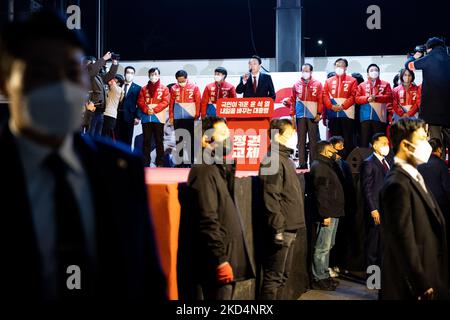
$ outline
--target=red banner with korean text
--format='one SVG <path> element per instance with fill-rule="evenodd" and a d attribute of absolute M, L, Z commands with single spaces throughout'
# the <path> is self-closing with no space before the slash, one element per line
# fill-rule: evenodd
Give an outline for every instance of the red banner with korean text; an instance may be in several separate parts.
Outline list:
<path fill-rule="evenodd" d="M 274 107 L 274 101 L 270 98 L 236 98 L 234 99 L 219 99 L 217 103 L 217 113 L 219 117 L 223 117 L 227 119 L 227 123 L 230 130 L 233 147 L 232 152 L 232 156 L 237 165 L 237 170 L 244 171 L 255 171 L 259 170 L 259 164 L 266 154 L 268 149 L 269 141 L 268 131 Z"/>

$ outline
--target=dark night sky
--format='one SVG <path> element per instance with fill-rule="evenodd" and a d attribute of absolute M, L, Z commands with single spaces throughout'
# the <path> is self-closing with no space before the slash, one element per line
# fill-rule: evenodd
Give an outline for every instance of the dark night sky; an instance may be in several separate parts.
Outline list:
<path fill-rule="evenodd" d="M 225 58 L 240 58 L 249 56 L 255 53 L 251 44 L 248 5 L 246 0 L 195 0 L 191 1 L 171 0 L 155 0 L 147 1 L 129 0 L 126 7 L 123 1 L 114 1 L 108 5 L 108 35 L 106 43 L 113 50 L 120 51 L 125 59 Z M 450 1 L 444 0 L 342 0 L 338 1 L 324 0 L 304 0 L 303 23 L 304 37 L 312 38 L 304 43 L 307 56 L 324 55 L 324 49 L 316 45 L 317 39 L 322 38 L 326 42 L 328 55 L 363 55 L 404 54 L 433 35 L 445 36 L 450 41 Z M 258 55 L 264 57 L 275 57 L 275 0 L 250 0 L 255 44 Z M 367 15 L 366 8 L 373 3 L 381 7 L 382 30 L 368 30 L 366 26 Z M 128 16 L 129 26 L 133 35 L 133 42 L 123 36 L 124 23 Z"/>
<path fill-rule="evenodd" d="M 114 1 L 108 5 L 108 20 L 107 25 L 111 28 L 106 39 L 111 48 L 118 48 L 124 57 L 155 59 L 194 58 L 226 58 L 247 57 L 253 51 L 250 39 L 250 30 L 247 0 L 195 0 L 191 1 L 165 0 L 137 1 L 127 1 L 130 5 L 124 8 L 123 3 Z M 261 56 L 275 56 L 275 1 L 262 0 L 251 0 L 251 4 L 256 47 Z M 115 23 L 123 20 L 130 16 L 134 21 L 130 24 L 135 41 L 124 45 L 123 41 L 116 36 L 124 30 L 123 25 Z"/>
<path fill-rule="evenodd" d="M 248 0 L 133 0 L 119 1 L 105 0 L 105 45 L 104 49 L 120 53 L 123 59 L 129 60 L 231 58 L 242 58 L 257 53 L 263 57 L 275 57 L 275 34 L 276 0 L 250 0 L 256 52 L 251 45 Z M 320 56 L 325 54 L 324 48 L 317 45 L 317 39 L 324 39 L 329 56 L 405 54 L 413 49 L 415 45 L 424 43 L 431 35 L 446 36 L 450 45 L 450 0 L 303 0 L 303 36 L 311 39 L 304 42 L 306 56 Z M 79 0 L 81 4 L 82 18 L 82 28 L 91 44 L 91 54 L 95 53 L 96 0 Z M 367 7 L 374 4 L 381 6 L 381 30 L 370 30 L 366 29 Z M 0 19 L 5 20 L 6 1 L 1 1 L 0 10 Z M 16 0 L 17 10 L 21 10 L 21 3 L 27 3 L 27 0 Z M 57 0 L 41 0 L 46 4 Z M 69 3 L 75 0 L 65 0 Z"/>
<path fill-rule="evenodd" d="M 347 55 L 376 55 L 403 54 L 411 50 L 418 44 L 423 44 L 430 36 L 444 36 L 450 43 L 450 1 L 446 0 L 387 0 L 343 0 L 339 1 L 307 0 L 304 7 L 304 36 L 324 38 L 327 43 L 328 55 L 332 56 Z M 368 6 L 374 4 L 381 7 L 381 30 L 368 30 L 366 26 L 367 17 L 366 10 Z M 307 45 L 307 56 L 320 55 L 321 50 L 317 46 Z"/>

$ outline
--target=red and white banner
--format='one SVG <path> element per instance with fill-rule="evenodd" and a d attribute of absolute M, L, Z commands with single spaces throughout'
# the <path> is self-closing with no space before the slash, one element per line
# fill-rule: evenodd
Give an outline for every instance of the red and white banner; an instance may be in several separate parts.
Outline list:
<path fill-rule="evenodd" d="M 235 99 L 219 99 L 217 105 L 217 113 L 219 117 L 223 117 L 227 119 L 227 123 L 230 130 L 233 148 L 232 151 L 232 157 L 236 162 L 237 166 L 237 170 L 248 171 L 258 171 L 260 162 L 267 153 L 269 142 L 268 131 L 274 108 L 274 101 L 269 98 L 237 98 Z"/>

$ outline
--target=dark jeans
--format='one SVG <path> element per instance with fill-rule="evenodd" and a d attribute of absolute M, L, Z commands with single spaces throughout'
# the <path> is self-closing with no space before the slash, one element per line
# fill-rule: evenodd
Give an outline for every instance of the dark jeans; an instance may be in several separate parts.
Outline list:
<path fill-rule="evenodd" d="M 83 112 L 82 129 L 82 133 L 89 133 L 89 129 L 91 125 L 92 119 L 94 115 L 94 112 L 87 110 L 85 110 L 84 114 Z"/>
<path fill-rule="evenodd" d="M 443 153 L 442 157 L 444 161 L 445 159 L 446 153 L 444 148 L 448 148 L 450 153 L 450 128 L 448 127 L 429 125 L 429 130 L 430 138 L 436 138 L 440 140 L 442 142 L 443 146 Z M 448 164 L 450 168 L 450 160 Z"/>
<path fill-rule="evenodd" d="M 112 117 L 108 116 L 104 116 L 104 121 L 102 131 L 102 136 L 106 137 L 115 138 L 114 134 L 114 130 L 116 125 L 116 119 Z"/>
<path fill-rule="evenodd" d="M 336 236 L 338 225 L 339 220 L 336 218 L 331 218 L 331 224 L 328 226 L 324 226 L 320 224 L 317 231 L 317 236 L 314 248 L 313 259 L 313 263 L 312 270 L 314 281 L 323 280 L 329 278 L 329 264 L 330 252 L 333 247 L 335 243 Z"/>
<path fill-rule="evenodd" d="M 344 139 L 344 144 L 345 148 L 344 149 L 345 153 L 344 156 L 344 160 L 351 152 L 355 146 L 354 140 L 355 138 L 355 120 L 347 118 L 336 118 L 334 119 L 330 119 L 328 123 L 328 127 L 330 136 L 342 136 Z"/>
<path fill-rule="evenodd" d="M 220 285 L 216 285 L 212 282 L 201 286 L 203 296 L 203 300 L 209 301 L 222 300 L 232 300 L 235 286 L 235 284 Z"/>
<path fill-rule="evenodd" d="M 104 115 L 103 112 L 96 112 L 98 111 L 94 112 L 91 122 L 88 132 L 91 136 L 101 136 L 104 119 Z"/>
<path fill-rule="evenodd" d="M 290 272 L 292 264 L 294 249 L 294 244 L 296 237 L 296 231 L 291 232 L 284 232 L 284 242 L 282 246 L 278 246 L 273 244 L 272 248 L 268 249 L 269 254 L 265 262 L 261 296 L 261 300 L 279 300 L 284 298 L 283 294 L 284 288 Z"/>
<path fill-rule="evenodd" d="M 306 138 L 308 133 L 310 157 L 310 164 L 316 157 L 317 142 L 321 139 L 320 138 L 317 127 L 319 125 L 311 119 L 304 118 L 297 119 L 298 148 L 299 158 L 299 165 L 303 166 L 307 164 L 306 157 Z"/>
<path fill-rule="evenodd" d="M 368 231 L 366 242 L 366 260 L 367 266 L 376 265 L 381 267 L 381 249 L 380 230 L 380 226 L 372 224 Z"/>
<path fill-rule="evenodd" d="M 144 123 L 142 125 L 144 139 L 143 140 L 143 150 L 144 166 L 149 167 L 150 165 L 150 157 L 152 137 L 154 137 L 155 141 L 156 149 L 156 159 L 155 163 L 157 167 L 163 166 L 164 158 L 164 124 L 160 123 L 152 122 Z"/>
<path fill-rule="evenodd" d="M 134 129 L 134 121 L 130 122 L 132 123 L 126 122 L 123 118 L 123 111 L 118 111 L 118 115 L 117 120 L 115 131 L 115 136 L 116 140 L 120 141 L 126 144 L 131 147 Z"/>
<path fill-rule="evenodd" d="M 361 127 L 360 144 L 361 147 L 365 148 L 369 147 L 369 143 L 370 144 L 373 137 L 376 133 L 382 133 L 386 134 L 387 124 L 382 122 L 370 120 L 361 123 Z"/>
<path fill-rule="evenodd" d="M 174 129 L 176 130 L 180 129 L 184 129 L 188 131 L 190 135 L 190 142 L 185 141 L 191 145 L 185 145 L 184 150 L 187 150 L 187 155 L 185 156 L 183 152 L 183 145 L 184 144 L 182 136 L 175 131 L 176 139 L 176 145 L 177 150 L 176 151 L 177 155 L 183 160 L 183 165 L 191 166 L 194 162 L 194 123 L 195 125 L 194 119 L 181 119 L 177 120 L 174 120 Z M 177 165 L 181 165 L 181 163 L 177 163 Z M 187 164 L 186 161 L 191 161 Z"/>

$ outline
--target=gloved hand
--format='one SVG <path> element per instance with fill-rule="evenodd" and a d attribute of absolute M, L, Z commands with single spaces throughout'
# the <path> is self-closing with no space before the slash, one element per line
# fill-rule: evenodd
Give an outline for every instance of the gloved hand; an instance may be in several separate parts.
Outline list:
<path fill-rule="evenodd" d="M 226 284 L 230 283 L 235 280 L 234 279 L 233 271 L 231 265 L 227 262 L 223 263 L 217 267 L 216 271 L 216 275 L 218 283 L 222 284 Z"/>
<path fill-rule="evenodd" d="M 278 233 L 276 233 L 274 237 L 274 242 L 277 246 L 278 245 L 282 246 L 284 242 L 284 236 L 282 232 Z"/>

